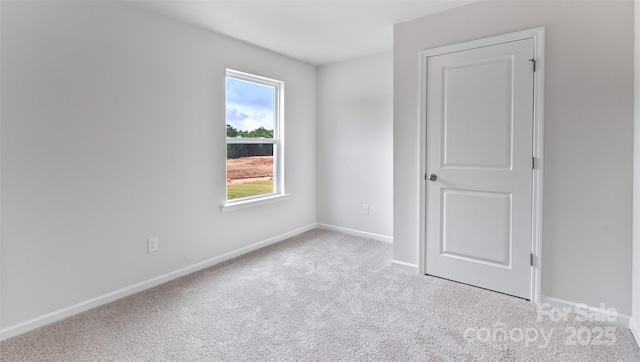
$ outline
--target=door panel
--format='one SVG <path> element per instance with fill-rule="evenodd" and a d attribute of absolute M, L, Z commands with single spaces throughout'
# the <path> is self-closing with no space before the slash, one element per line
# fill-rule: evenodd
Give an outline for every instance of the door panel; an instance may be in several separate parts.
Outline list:
<path fill-rule="evenodd" d="M 512 60 L 502 58 L 456 67 L 446 67 L 442 69 L 443 105 L 443 166 L 486 167 L 511 168 L 512 90 Z M 479 122 L 478 119 L 491 119 L 491 122 Z M 472 78 L 476 79 L 472 82 L 468 82 Z M 487 93 L 487 89 L 494 90 Z"/>
<path fill-rule="evenodd" d="M 511 213 L 511 194 L 462 191 L 459 190 L 443 190 L 442 213 L 442 240 L 440 254 L 446 256 L 483 264 L 490 264 L 498 266 L 510 266 L 511 260 L 511 227 L 510 223 Z M 473 235 L 475 242 L 471 243 L 467 242 L 469 235 Z"/>
<path fill-rule="evenodd" d="M 533 69 L 529 59 L 533 58 L 534 40 L 527 39 L 429 57 L 427 63 L 427 173 L 438 175 L 435 180 L 426 182 L 426 214 L 426 273 L 530 299 L 530 255 L 532 243 L 531 220 L 533 109 Z"/>

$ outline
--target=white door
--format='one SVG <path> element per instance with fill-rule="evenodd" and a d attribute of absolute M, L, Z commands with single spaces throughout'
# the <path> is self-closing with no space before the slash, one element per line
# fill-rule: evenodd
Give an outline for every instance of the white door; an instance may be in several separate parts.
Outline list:
<path fill-rule="evenodd" d="M 533 67 L 534 39 L 520 40 L 429 57 L 427 61 L 427 159 L 426 206 L 426 273 L 528 299 L 531 297 L 532 200 L 533 112 Z"/>

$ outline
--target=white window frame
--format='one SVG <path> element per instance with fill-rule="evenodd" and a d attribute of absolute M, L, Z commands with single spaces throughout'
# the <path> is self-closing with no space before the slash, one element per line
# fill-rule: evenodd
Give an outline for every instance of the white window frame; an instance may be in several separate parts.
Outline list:
<path fill-rule="evenodd" d="M 228 200 L 226 179 L 227 173 L 225 161 L 225 202 L 221 207 L 221 211 L 225 212 L 284 200 L 290 196 L 284 193 L 284 86 L 284 82 L 248 73 L 226 69 L 225 86 L 227 77 L 247 82 L 268 86 L 274 88 L 274 113 L 273 138 L 253 138 L 231 137 L 226 137 L 226 145 L 233 144 L 273 144 L 273 156 L 274 168 L 273 181 L 274 189 L 272 193 L 242 198 L 238 199 Z M 225 108 L 226 106 L 226 90 L 225 92 Z M 225 119 L 225 135 L 226 133 L 226 117 Z"/>

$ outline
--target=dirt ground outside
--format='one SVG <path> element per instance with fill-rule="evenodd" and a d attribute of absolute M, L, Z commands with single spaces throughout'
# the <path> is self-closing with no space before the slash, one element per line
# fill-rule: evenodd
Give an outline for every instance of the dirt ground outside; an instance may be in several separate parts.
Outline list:
<path fill-rule="evenodd" d="M 244 183 L 254 181 L 273 179 L 273 156 L 256 156 L 254 157 L 245 157 L 233 159 L 227 159 L 227 184 L 233 184 Z"/>

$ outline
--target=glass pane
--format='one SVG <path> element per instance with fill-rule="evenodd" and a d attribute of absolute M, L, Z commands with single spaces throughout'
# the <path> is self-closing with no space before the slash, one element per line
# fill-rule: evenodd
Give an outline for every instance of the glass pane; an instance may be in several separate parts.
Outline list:
<path fill-rule="evenodd" d="M 227 199 L 230 200 L 274 193 L 274 185 L 273 181 L 274 171 L 274 144 L 227 144 Z"/>
<path fill-rule="evenodd" d="M 226 113 L 227 137 L 260 138 L 274 138 L 274 123 L 275 113 L 274 109 L 276 90 L 274 86 L 268 86 L 227 77 L 226 80 Z"/>

